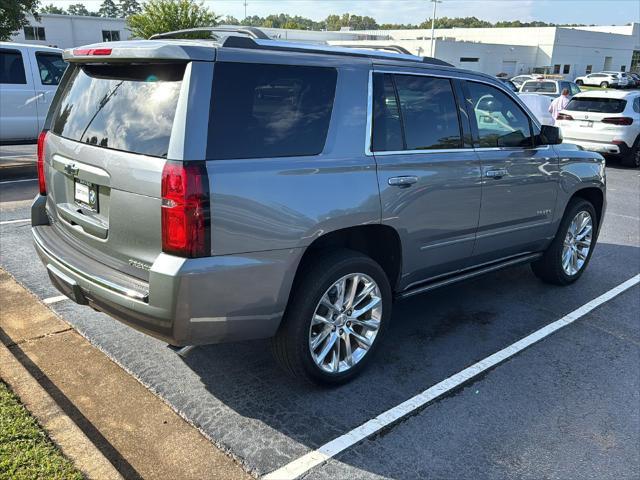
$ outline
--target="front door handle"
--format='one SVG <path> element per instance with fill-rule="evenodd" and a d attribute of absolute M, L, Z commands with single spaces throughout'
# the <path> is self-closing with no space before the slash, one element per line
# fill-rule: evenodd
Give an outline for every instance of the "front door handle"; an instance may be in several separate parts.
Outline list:
<path fill-rule="evenodd" d="M 399 176 L 397 177 L 390 177 L 388 180 L 388 184 L 391 186 L 396 186 L 405 188 L 410 186 L 418 181 L 418 176 Z"/>
<path fill-rule="evenodd" d="M 488 170 L 485 172 L 485 176 L 491 178 L 495 179 L 499 179 L 507 175 L 508 173 L 506 169 L 497 169 L 493 170 Z"/>

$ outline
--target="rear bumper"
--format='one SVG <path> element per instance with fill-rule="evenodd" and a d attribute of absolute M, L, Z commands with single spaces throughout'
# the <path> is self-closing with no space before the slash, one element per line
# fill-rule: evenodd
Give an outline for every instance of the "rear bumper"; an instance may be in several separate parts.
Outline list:
<path fill-rule="evenodd" d="M 301 254 L 297 249 L 284 250 L 197 259 L 184 259 L 160 253 L 150 270 L 148 283 L 113 270 L 84 255 L 67 251 L 52 225 L 38 225 L 35 220 L 32 232 L 37 252 L 47 268 L 52 282 L 59 291 L 78 303 L 89 305 L 140 331 L 177 346 L 227 342 L 270 337 L 275 334 L 285 309 L 295 270 Z"/>
<path fill-rule="evenodd" d="M 598 142 L 582 140 L 580 139 L 564 138 L 564 142 L 579 145 L 585 150 L 592 151 L 607 155 L 624 155 L 628 152 L 630 147 L 623 143 Z"/>

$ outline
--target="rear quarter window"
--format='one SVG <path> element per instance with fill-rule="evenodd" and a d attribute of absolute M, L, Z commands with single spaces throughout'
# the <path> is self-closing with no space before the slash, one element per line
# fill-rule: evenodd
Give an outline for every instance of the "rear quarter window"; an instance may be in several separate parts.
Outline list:
<path fill-rule="evenodd" d="M 557 90 L 555 82 L 526 82 L 523 86 L 521 90 L 523 92 L 534 92 L 551 93 L 555 93 Z"/>
<path fill-rule="evenodd" d="M 612 113 L 620 113 L 624 111 L 626 104 L 626 100 L 622 99 L 585 97 L 575 97 L 567 105 L 566 110 L 585 112 Z"/>
<path fill-rule="evenodd" d="M 318 155 L 323 150 L 329 126 L 335 94 L 337 69 L 324 67 L 219 62 L 215 64 L 211 103 L 207 157 L 211 159 L 229 159 Z"/>
<path fill-rule="evenodd" d="M 0 49 L 0 84 L 27 84 L 22 55 L 18 50 Z"/>
<path fill-rule="evenodd" d="M 166 157 L 178 99 L 186 64 L 122 64 L 118 65 L 85 65 L 74 68 L 53 116 L 51 129 L 53 133 L 68 139 L 102 147 L 159 157 Z"/>

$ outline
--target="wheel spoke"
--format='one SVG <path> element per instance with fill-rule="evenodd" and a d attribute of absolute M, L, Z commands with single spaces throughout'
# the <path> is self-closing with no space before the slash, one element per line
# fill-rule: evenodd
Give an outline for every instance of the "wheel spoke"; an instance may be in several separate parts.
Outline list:
<path fill-rule="evenodd" d="M 319 324 L 332 325 L 332 322 L 326 318 L 316 313 L 314 316 L 314 323 L 315 325 Z"/>
<path fill-rule="evenodd" d="M 360 283 L 360 279 L 359 275 L 354 275 L 351 281 L 350 287 L 347 295 L 346 302 L 344 306 L 348 309 L 353 307 L 353 304 L 359 283 Z"/>
<path fill-rule="evenodd" d="M 317 357 L 317 362 L 321 364 L 323 362 L 327 355 L 333 348 L 336 342 L 339 337 L 335 332 L 332 332 L 329 338 L 321 351 Z"/>
<path fill-rule="evenodd" d="M 337 293 L 336 297 L 335 306 L 338 311 L 342 309 L 344 305 L 345 301 L 346 287 L 346 278 L 344 278 L 336 284 L 337 289 Z"/>
<path fill-rule="evenodd" d="M 346 332 L 346 333 L 343 338 L 344 338 L 345 346 L 345 361 L 347 365 L 349 367 L 353 365 L 353 359 L 351 341 L 350 336 L 351 336 L 349 332 Z"/>
<path fill-rule="evenodd" d="M 318 336 L 313 337 L 311 341 L 311 351 L 315 351 L 320 344 L 328 337 L 331 332 L 331 328 L 326 328 L 316 335 Z"/>
<path fill-rule="evenodd" d="M 357 319 L 359 317 L 368 312 L 374 308 L 379 304 L 380 304 L 381 300 L 379 297 L 373 297 L 369 303 L 368 303 L 363 307 L 353 312 L 352 317 Z"/>
<path fill-rule="evenodd" d="M 378 329 L 380 325 L 379 321 L 371 319 L 364 320 L 353 318 L 352 317 L 351 322 L 355 325 L 362 326 L 362 327 L 373 330 L 377 330 Z"/>
<path fill-rule="evenodd" d="M 362 291 L 358 295 L 354 301 L 352 307 L 356 307 L 357 306 L 369 296 L 377 287 L 374 283 L 370 283 L 364 287 Z"/>
<path fill-rule="evenodd" d="M 341 345 L 341 341 L 339 336 L 337 336 L 336 339 L 335 343 L 335 347 L 333 350 L 333 354 L 332 369 L 334 372 L 338 372 L 339 368 L 340 358 Z"/>
<path fill-rule="evenodd" d="M 587 236 L 591 234 L 592 230 L 592 226 L 591 225 L 587 225 L 587 226 L 581 229 L 576 237 L 576 240 L 579 241 L 584 240 Z"/>
<path fill-rule="evenodd" d="M 371 342 L 368 338 L 364 336 L 359 334 L 352 329 L 351 329 L 347 332 L 349 333 L 360 343 L 362 347 L 366 349 L 370 348 L 371 344 Z"/>

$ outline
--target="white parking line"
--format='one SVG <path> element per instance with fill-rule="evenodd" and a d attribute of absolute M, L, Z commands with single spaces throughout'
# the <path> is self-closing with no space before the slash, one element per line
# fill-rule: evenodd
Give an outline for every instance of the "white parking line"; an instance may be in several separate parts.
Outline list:
<path fill-rule="evenodd" d="M 18 219 L 14 220 L 0 221 L 0 225 L 13 224 L 18 223 L 22 223 L 29 222 L 32 220 L 30 219 Z"/>
<path fill-rule="evenodd" d="M 504 361 L 562 328 L 574 322 L 594 309 L 630 288 L 640 283 L 640 273 L 630 279 L 580 307 L 556 321 L 542 328 L 501 350 L 429 388 L 421 393 L 394 407 L 345 434 L 323 445 L 319 448 L 262 477 L 266 480 L 282 480 L 295 479 L 343 451 L 393 423 L 485 371 Z"/>
<path fill-rule="evenodd" d="M 49 305 L 55 303 L 69 299 L 68 298 L 68 297 L 64 295 L 59 295 L 61 296 L 50 297 L 42 300 L 45 304 Z"/>
<path fill-rule="evenodd" d="M 38 179 L 36 178 L 33 178 L 29 179 L 23 179 L 4 181 L 0 182 L 0 186 L 2 184 L 6 184 L 24 182 L 29 182 L 38 181 Z"/>

